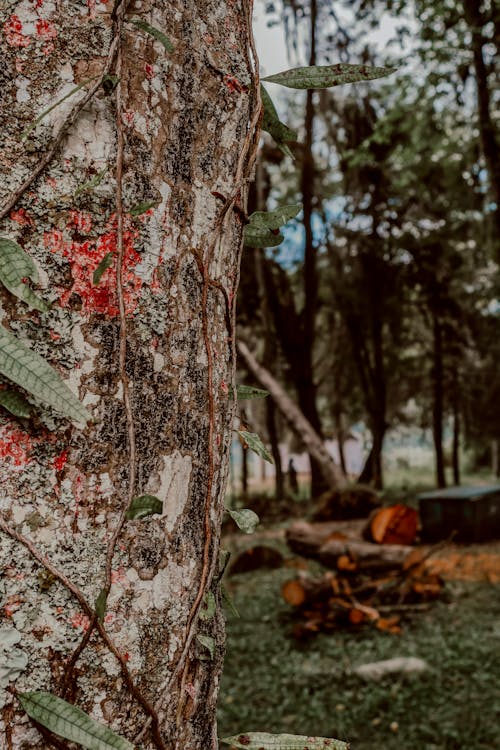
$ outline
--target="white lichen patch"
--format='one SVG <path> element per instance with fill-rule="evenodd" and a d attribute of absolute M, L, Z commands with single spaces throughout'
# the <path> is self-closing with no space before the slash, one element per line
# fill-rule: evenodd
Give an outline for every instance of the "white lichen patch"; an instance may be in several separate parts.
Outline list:
<path fill-rule="evenodd" d="M 192 459 L 190 455 L 183 456 L 178 450 L 163 458 L 163 469 L 155 476 L 151 477 L 146 488 L 146 493 L 156 495 L 163 503 L 163 516 L 166 520 L 166 528 L 168 532 L 172 532 L 183 511 L 189 496 L 189 486 L 192 470 Z"/>

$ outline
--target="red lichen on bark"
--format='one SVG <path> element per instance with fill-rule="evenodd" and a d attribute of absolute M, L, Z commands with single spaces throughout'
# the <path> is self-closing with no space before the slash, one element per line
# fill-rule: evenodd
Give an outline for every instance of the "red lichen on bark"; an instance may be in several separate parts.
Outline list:
<path fill-rule="evenodd" d="M 0 459 L 9 462 L 11 468 L 18 470 L 22 470 L 31 460 L 31 452 L 35 442 L 29 434 L 9 423 L 0 425 Z"/>
<path fill-rule="evenodd" d="M 74 239 L 66 239 L 66 236 L 87 235 L 92 231 L 92 223 L 90 215 L 76 211 L 71 211 L 65 233 L 57 229 L 44 234 L 44 246 L 55 253 L 62 254 L 70 262 L 73 281 L 72 288 L 63 290 L 59 299 L 61 306 L 65 307 L 69 306 L 72 295 L 76 294 L 81 298 L 83 312 L 89 314 L 93 312 L 100 313 L 110 317 L 115 317 L 119 315 L 115 267 L 110 267 L 105 271 L 97 285 L 93 284 L 93 274 L 105 256 L 110 252 L 115 258 L 117 250 L 116 216 L 112 215 L 106 226 L 103 234 L 98 237 L 82 241 Z M 142 258 L 133 245 L 140 235 L 131 218 L 126 216 L 123 236 L 124 248 L 124 258 L 123 281 L 126 312 L 130 315 L 135 310 L 142 290 L 143 280 L 133 272 Z"/>
<path fill-rule="evenodd" d="M 4 24 L 3 28 L 7 44 L 16 47 L 27 47 L 31 42 L 31 38 L 23 33 L 23 26 L 19 17 L 14 13 Z"/>

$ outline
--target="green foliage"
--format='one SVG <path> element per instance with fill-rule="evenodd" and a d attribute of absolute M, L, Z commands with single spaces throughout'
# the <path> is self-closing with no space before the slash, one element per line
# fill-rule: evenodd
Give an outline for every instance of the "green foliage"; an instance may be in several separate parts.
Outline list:
<path fill-rule="evenodd" d="M 98 173 L 92 178 L 88 181 L 79 186 L 74 193 L 75 197 L 76 197 L 82 193 L 91 191 L 101 183 L 108 169 L 109 168 L 105 167 Z"/>
<path fill-rule="evenodd" d="M 322 89 L 344 84 L 360 82 L 384 77 L 394 72 L 394 68 L 377 67 L 364 65 L 340 64 L 322 66 L 310 66 L 291 69 L 269 76 L 262 80 L 295 89 Z"/>
<path fill-rule="evenodd" d="M 262 123 L 262 129 L 271 135 L 282 152 L 294 160 L 294 157 L 287 143 L 292 142 L 297 140 L 297 132 L 291 129 L 280 120 L 278 114 L 270 96 L 266 89 L 261 84 L 261 97 L 264 111 Z"/>
<path fill-rule="evenodd" d="M 244 233 L 244 244 L 247 246 L 260 248 L 267 247 L 273 247 L 281 244 L 284 238 L 278 230 L 282 226 L 295 217 L 303 209 L 301 204 L 285 205 L 269 212 L 258 211 L 251 214 L 249 218 L 249 223 L 245 226 Z"/>
<path fill-rule="evenodd" d="M 216 602 L 214 594 L 209 590 L 204 597 L 204 606 L 200 613 L 200 620 L 207 621 L 213 618 L 216 610 Z"/>
<path fill-rule="evenodd" d="M 240 430 L 238 433 L 248 447 L 250 449 L 266 461 L 270 463 L 274 463 L 273 458 L 266 449 L 261 439 L 258 434 L 247 432 L 249 431 Z"/>
<path fill-rule="evenodd" d="M 28 418 L 31 414 L 33 410 L 32 406 L 20 393 L 9 390 L 0 391 L 0 405 L 3 407 L 16 417 L 23 418 Z"/>
<path fill-rule="evenodd" d="M 31 307 L 41 312 L 45 312 L 50 308 L 49 304 L 35 295 L 24 279 L 31 279 L 34 283 L 38 282 L 38 273 L 35 265 L 32 259 L 16 241 L 1 237 L 0 240 L 0 281 L 9 291 Z"/>
<path fill-rule="evenodd" d="M 234 510 L 230 509 L 226 509 L 226 511 L 242 531 L 247 534 L 252 534 L 259 523 L 259 517 L 255 512 L 249 509 Z"/>
<path fill-rule="evenodd" d="M 107 727 L 95 721 L 79 708 L 47 692 L 39 691 L 18 694 L 19 700 L 28 716 L 60 737 L 79 744 L 88 750 L 134 750 L 134 746 Z"/>
<path fill-rule="evenodd" d="M 158 206 L 158 201 L 143 201 L 138 204 L 129 210 L 130 215 L 134 217 L 143 214 L 151 208 Z"/>
<path fill-rule="evenodd" d="M 164 49 L 168 52 L 172 52 L 174 48 L 172 44 L 166 35 L 160 30 L 141 20 L 133 20 L 129 22 L 139 29 L 143 31 L 157 40 L 163 45 Z"/>
<path fill-rule="evenodd" d="M 197 637 L 198 642 L 206 649 L 208 650 L 211 659 L 213 659 L 215 654 L 215 642 L 213 637 L 201 634 L 198 634 Z"/>
<path fill-rule="evenodd" d="M 113 252 L 108 252 L 104 256 L 95 270 L 93 274 L 93 284 L 97 286 L 106 270 L 113 265 Z"/>
<path fill-rule="evenodd" d="M 41 356 L 27 347 L 0 325 L 0 374 L 5 377 L 60 413 L 77 423 L 84 424 L 90 419 L 90 414 L 57 373 Z"/>
<path fill-rule="evenodd" d="M 252 386 L 238 384 L 236 387 L 236 397 L 238 401 L 244 400 L 259 399 L 267 397 L 270 393 L 268 391 Z"/>
<path fill-rule="evenodd" d="M 260 732 L 252 732 L 224 738 L 220 741 L 233 747 L 243 750 L 348 750 L 349 745 L 345 742 L 329 738 L 287 734 L 275 734 Z"/>
<path fill-rule="evenodd" d="M 130 507 L 126 513 L 126 518 L 129 520 L 135 520 L 143 518 L 153 514 L 162 514 L 163 510 L 163 504 L 161 500 L 155 496 L 147 494 L 133 498 Z"/>
<path fill-rule="evenodd" d="M 224 585 L 225 584 L 221 584 L 221 593 L 222 599 L 224 603 L 232 615 L 237 618 L 241 618 L 238 609 L 237 609 L 233 598 Z"/>
<path fill-rule="evenodd" d="M 98 618 L 101 623 L 103 622 L 106 610 L 107 600 L 107 595 L 105 590 L 103 588 L 99 594 L 96 600 L 95 605 L 95 612 Z"/>
<path fill-rule="evenodd" d="M 65 95 L 51 106 L 42 112 L 30 126 L 22 132 L 21 140 L 25 141 L 33 129 L 53 110 L 88 84 L 98 79 L 100 76 L 98 75 L 85 80 L 73 88 Z"/>

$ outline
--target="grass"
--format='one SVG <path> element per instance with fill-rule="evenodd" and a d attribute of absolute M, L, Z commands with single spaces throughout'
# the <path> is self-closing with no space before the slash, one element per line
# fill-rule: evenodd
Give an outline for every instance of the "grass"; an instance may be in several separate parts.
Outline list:
<path fill-rule="evenodd" d="M 229 579 L 242 619 L 229 619 L 226 663 L 220 698 L 219 733 L 221 737 L 247 731 L 285 732 L 334 737 L 350 741 L 354 750 L 500 750 L 500 589 L 489 584 L 448 584 L 448 601 L 440 601 L 427 613 L 419 615 L 405 625 L 402 636 L 394 636 L 373 629 L 318 636 L 306 644 L 298 643 L 289 637 L 289 608 L 280 598 L 281 583 L 292 575 L 289 569 L 245 574 Z M 393 656 L 417 656 L 429 662 L 429 672 L 400 679 L 392 677 L 379 682 L 366 682 L 352 674 L 352 666 Z"/>

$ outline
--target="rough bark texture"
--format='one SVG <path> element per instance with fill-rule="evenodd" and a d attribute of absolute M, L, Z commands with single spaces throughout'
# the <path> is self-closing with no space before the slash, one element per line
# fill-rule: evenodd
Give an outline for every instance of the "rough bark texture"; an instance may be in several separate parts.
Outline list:
<path fill-rule="evenodd" d="M 26 1 L 11 4 L 3 28 L 0 207 L 40 163 L 67 117 L 95 80 L 54 108 L 22 143 L 19 135 L 33 120 L 82 81 L 102 74 L 112 43 L 118 49 L 110 70 L 121 79 L 107 82 L 77 116 L 49 165 L 2 219 L 0 235 L 17 240 L 40 268 L 40 295 L 52 305 L 49 313 L 36 313 L 0 287 L 3 325 L 53 364 L 90 411 L 93 421 L 80 430 L 39 403 L 31 419 L 20 420 L 0 414 L 0 516 L 1 624 L 18 643 L 4 658 L 25 666 L 11 669 L 0 693 L 0 743 L 7 750 L 40 750 L 49 744 L 28 721 L 12 691 L 46 690 L 62 695 L 145 750 L 162 747 L 215 748 L 215 706 L 224 647 L 224 627 L 220 611 L 209 621 L 198 616 L 217 568 L 219 533 L 228 463 L 233 408 L 227 395 L 234 369 L 233 318 L 242 230 L 240 215 L 224 202 L 239 190 L 242 203 L 259 106 L 249 45 L 251 4 L 245 0 L 146 0 L 121 4 L 82 0 L 70 4 Z M 132 495 L 153 494 L 163 501 L 163 514 L 119 524 Z M 92 609 L 99 594 L 110 585 L 104 624 L 109 644 L 95 630 L 72 669 L 68 667 L 72 653 L 95 622 Z M 171 51 L 129 22 L 138 18 L 166 33 L 175 48 Z M 114 261 L 97 286 L 92 283 L 93 271 L 108 252 Z M 33 556 L 44 555 L 67 579 L 66 585 Z M 197 639 L 198 634 L 215 638 L 214 659 Z M 155 205 L 136 217 L 130 210 L 144 201 Z M 157 731 L 147 705 L 155 707 L 159 719 Z"/>

